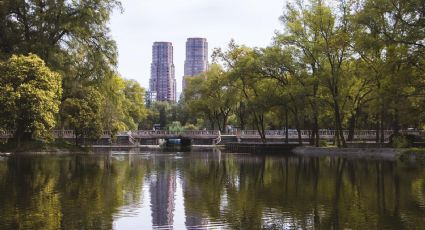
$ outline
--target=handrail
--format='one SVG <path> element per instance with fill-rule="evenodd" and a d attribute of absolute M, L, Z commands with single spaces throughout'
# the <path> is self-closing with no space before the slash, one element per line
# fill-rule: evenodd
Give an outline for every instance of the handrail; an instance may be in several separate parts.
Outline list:
<path fill-rule="evenodd" d="M 353 140 L 375 140 L 377 136 L 376 130 L 354 130 L 353 135 Z M 265 130 L 265 134 L 266 138 L 286 138 L 286 130 Z M 240 132 L 240 138 L 259 138 L 260 136 L 258 130 L 244 130 Z M 321 139 L 326 139 L 331 140 L 335 139 L 336 130 L 319 130 L 319 135 Z M 425 131 L 411 130 L 404 130 L 399 133 L 408 134 L 419 135 L 425 138 Z M 312 134 L 311 130 L 300 130 L 300 135 L 302 139 L 310 139 Z M 294 139 L 298 139 L 298 131 L 294 130 L 288 130 L 288 138 Z M 384 141 L 388 142 L 391 135 L 394 133 L 393 130 L 384 130 Z M 342 130 L 344 138 L 348 138 L 350 132 L 347 130 Z"/>
<path fill-rule="evenodd" d="M 136 130 L 134 131 L 121 132 L 120 134 L 129 135 L 133 138 L 152 138 L 176 136 L 187 137 L 212 137 L 216 138 L 222 135 L 219 130 L 193 130 L 179 131 L 157 130 Z M 377 135 L 377 130 L 355 130 L 352 137 L 357 140 L 368 139 L 375 139 Z M 74 130 L 52 130 L 53 137 L 58 138 L 75 138 L 75 134 Z M 266 138 L 273 138 L 286 137 L 286 130 L 265 130 Z M 260 136 L 258 130 L 242 130 L 237 135 L 243 138 L 246 137 L 254 137 L 256 138 Z M 330 139 L 334 138 L 336 134 L 336 130 L 321 129 L 323 130 L 319 130 L 319 136 L 322 138 Z M 405 134 L 417 135 L 420 136 L 425 137 L 425 130 L 401 130 L 400 133 Z M 0 138 L 12 138 L 14 135 L 14 131 L 8 130 L 0 130 Z M 311 130 L 300 130 L 300 134 L 302 139 L 310 138 L 312 134 Z M 298 130 L 287 130 L 289 138 L 298 138 Z M 388 140 L 390 136 L 394 133 L 393 130 L 384 130 L 384 139 Z M 103 131 L 102 136 L 103 138 L 110 137 L 111 133 L 107 131 Z M 349 135 L 349 130 L 343 130 L 343 134 L 346 139 Z"/>

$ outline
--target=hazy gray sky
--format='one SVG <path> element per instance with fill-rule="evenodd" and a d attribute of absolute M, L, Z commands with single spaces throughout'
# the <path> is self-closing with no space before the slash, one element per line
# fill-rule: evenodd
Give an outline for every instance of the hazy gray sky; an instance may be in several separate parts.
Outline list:
<path fill-rule="evenodd" d="M 275 31 L 282 27 L 278 19 L 282 13 L 285 4 L 285 0 L 121 0 L 124 10 L 122 14 L 115 12 L 112 17 L 111 24 L 111 32 L 118 45 L 119 57 L 119 65 L 118 70 L 123 77 L 137 80 L 148 90 L 149 84 L 152 45 L 154 41 L 168 41 L 173 43 L 174 51 L 174 63 L 176 71 L 177 92 L 181 92 L 185 53 L 185 42 L 188 37 L 206 37 L 209 44 L 209 56 L 212 49 L 218 47 L 226 48 L 227 43 L 233 38 L 239 44 L 244 44 L 250 46 L 264 47 L 270 44 Z"/>

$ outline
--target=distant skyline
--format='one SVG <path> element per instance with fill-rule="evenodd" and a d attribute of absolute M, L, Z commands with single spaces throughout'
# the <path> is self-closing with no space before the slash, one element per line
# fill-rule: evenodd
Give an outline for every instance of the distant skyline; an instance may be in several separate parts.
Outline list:
<path fill-rule="evenodd" d="M 117 42 L 119 57 L 118 71 L 124 78 L 137 80 L 145 89 L 149 89 L 150 67 L 152 60 L 152 44 L 157 41 L 163 41 L 172 42 L 174 49 L 174 58 L 177 92 L 182 92 L 182 78 L 184 73 L 185 43 L 188 37 L 203 37 L 207 39 L 209 44 L 209 55 L 214 48 L 220 47 L 226 49 L 228 43 L 233 38 L 237 43 L 255 47 L 263 47 L 269 45 L 276 31 L 282 28 L 279 18 L 282 14 L 286 2 L 282 0 L 262 0 L 149 0 L 137 1 L 123 0 L 122 4 L 124 11 L 121 15 L 117 10 L 112 14 L 110 26 L 112 38 Z"/>

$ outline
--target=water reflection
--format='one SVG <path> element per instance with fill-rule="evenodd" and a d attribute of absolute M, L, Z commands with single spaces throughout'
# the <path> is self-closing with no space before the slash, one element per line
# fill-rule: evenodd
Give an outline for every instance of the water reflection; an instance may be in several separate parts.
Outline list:
<path fill-rule="evenodd" d="M 124 155 L 27 156 L 8 157 L 0 162 L 0 229 L 145 229 L 149 228 L 166 229 L 207 229 L 214 228 L 275 229 L 312 228 L 335 229 L 345 228 L 360 229 L 416 229 L 425 226 L 425 169 L 419 165 L 399 162 L 334 158 L 284 157 L 225 154 L 215 151 L 183 153 L 148 153 Z"/>
<path fill-rule="evenodd" d="M 176 180 L 175 169 L 173 166 L 172 162 L 163 161 L 159 161 L 156 165 L 155 172 L 151 175 L 150 180 L 151 209 L 152 215 L 152 222 L 153 226 L 164 226 L 168 227 L 173 226 L 173 221 L 174 203 L 175 199 L 174 197 L 176 190 Z"/>

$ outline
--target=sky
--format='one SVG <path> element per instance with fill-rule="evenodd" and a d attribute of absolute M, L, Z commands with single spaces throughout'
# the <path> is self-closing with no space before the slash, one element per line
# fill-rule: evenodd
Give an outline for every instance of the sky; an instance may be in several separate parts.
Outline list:
<path fill-rule="evenodd" d="M 173 43 L 175 72 L 177 84 L 177 92 L 181 92 L 184 67 L 185 51 L 185 42 L 188 37 L 202 37 L 207 38 L 210 56 L 214 47 L 225 49 L 231 39 L 235 39 L 236 43 L 256 47 L 264 47 L 271 44 L 272 38 L 277 30 L 281 30 L 282 26 L 278 17 L 282 15 L 285 4 L 285 0 L 122 0 L 123 12 L 114 11 L 110 24 L 112 37 L 117 43 L 119 55 L 118 71 L 125 79 L 136 79 L 144 88 L 149 89 L 150 67 L 152 59 L 152 44 L 156 41 L 167 41 Z"/>

